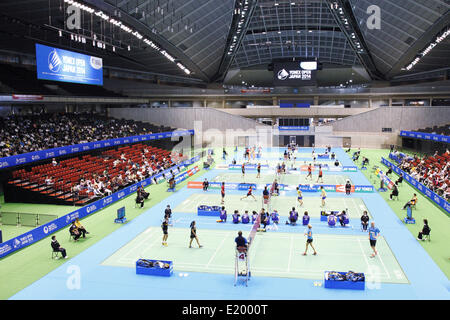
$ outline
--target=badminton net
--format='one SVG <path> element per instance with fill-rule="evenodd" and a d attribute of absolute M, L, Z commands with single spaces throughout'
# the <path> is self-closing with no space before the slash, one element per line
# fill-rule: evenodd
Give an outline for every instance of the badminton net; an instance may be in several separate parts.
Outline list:
<path fill-rule="evenodd" d="M 256 235 L 257 231 L 260 227 L 261 219 L 261 215 L 258 215 L 258 216 L 255 221 L 251 230 L 248 237 L 248 245 L 250 246 L 252 243 Z"/>

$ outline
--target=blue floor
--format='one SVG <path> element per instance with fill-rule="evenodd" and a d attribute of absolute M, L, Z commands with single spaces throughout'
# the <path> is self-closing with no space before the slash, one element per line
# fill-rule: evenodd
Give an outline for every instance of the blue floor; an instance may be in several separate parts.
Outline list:
<path fill-rule="evenodd" d="M 171 278 L 165 278 L 136 275 L 133 268 L 110 267 L 101 265 L 104 260 L 150 226 L 159 226 L 163 212 L 167 204 L 174 208 L 192 193 L 199 191 L 184 189 L 176 192 L 164 201 L 150 209 L 91 247 L 12 297 L 11 299 L 185 299 L 274 299 L 278 300 L 295 299 L 450 299 L 450 282 L 378 193 L 362 194 L 348 196 L 362 198 L 406 275 L 410 284 L 367 283 L 365 291 L 334 290 L 316 286 L 313 280 L 261 277 L 253 277 L 249 283 L 249 287 L 239 286 L 233 287 L 234 276 L 230 275 L 190 272 L 187 277 L 179 277 L 177 272 Z M 244 229 L 242 225 L 208 223 L 212 218 L 195 216 L 199 229 L 208 222 L 207 229 Z M 188 228 L 193 214 L 177 213 L 173 216 L 177 227 Z M 358 228 L 337 229 L 319 228 L 316 233 L 362 234 Z M 346 173 L 355 184 L 370 184 L 361 172 Z M 354 165 L 346 153 L 341 149 L 333 149 L 342 165 Z M 80 288 L 73 288 L 73 267 L 80 272 Z M 303 232 L 305 229 L 281 225 L 279 232 Z M 219 170 L 210 170 L 197 179 L 211 178 L 218 174 Z M 328 197 L 337 197 L 341 195 L 329 194 Z M 324 151 L 316 148 L 316 154 Z M 320 222 L 312 220 L 312 224 Z"/>

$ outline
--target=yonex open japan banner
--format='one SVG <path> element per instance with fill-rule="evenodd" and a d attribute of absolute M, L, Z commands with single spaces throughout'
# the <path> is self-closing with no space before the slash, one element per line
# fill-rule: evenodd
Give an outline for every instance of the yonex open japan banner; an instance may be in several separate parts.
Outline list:
<path fill-rule="evenodd" d="M 94 85 L 103 85 L 103 65 L 102 58 L 87 55 L 65 50 L 38 44 L 36 44 L 36 54 L 37 76 L 38 79 Z"/>

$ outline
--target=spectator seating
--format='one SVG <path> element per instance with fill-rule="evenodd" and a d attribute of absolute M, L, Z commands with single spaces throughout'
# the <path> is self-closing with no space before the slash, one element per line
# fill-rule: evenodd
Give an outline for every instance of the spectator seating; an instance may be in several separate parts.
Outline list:
<path fill-rule="evenodd" d="M 62 160 L 56 167 L 51 163 L 35 166 L 30 170 L 20 169 L 12 172 L 12 180 L 8 181 L 8 186 L 16 188 L 11 192 L 30 191 L 40 195 L 31 199 L 47 198 L 49 203 L 84 205 L 101 197 L 95 194 L 91 188 L 85 188 L 77 192 L 72 189 L 80 184 L 81 179 L 101 182 L 114 192 L 124 187 L 140 180 L 174 165 L 186 158 L 182 155 L 171 154 L 169 151 L 139 143 L 121 147 L 116 150 L 103 151 L 99 156 L 88 155 Z M 146 160 L 150 168 L 139 178 L 136 173 L 146 167 Z M 52 184 L 46 181 L 50 176 Z M 5 192 L 5 197 L 7 198 L 9 192 Z M 121 161 L 122 156 L 126 159 Z M 148 152 L 144 153 L 145 148 Z"/>
<path fill-rule="evenodd" d="M 448 150 L 440 156 L 437 152 L 432 156 L 422 158 L 416 157 L 412 158 L 403 158 L 399 165 L 400 169 L 406 172 L 419 182 L 423 184 L 436 193 L 448 200 L 450 199 L 450 153 Z"/>
<path fill-rule="evenodd" d="M 127 120 L 121 120 L 107 117 L 103 115 L 94 113 L 39 113 L 41 114 L 19 115 L 12 115 L 5 118 L 0 118 L 0 158 L 34 151 L 43 150 L 85 142 L 91 142 L 123 137 L 169 131 L 173 131 L 171 127 L 159 126 L 139 121 Z"/>

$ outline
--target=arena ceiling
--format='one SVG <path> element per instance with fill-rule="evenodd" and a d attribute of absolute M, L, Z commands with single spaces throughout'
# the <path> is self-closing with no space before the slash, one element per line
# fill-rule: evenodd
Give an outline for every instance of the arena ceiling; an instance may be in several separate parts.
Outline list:
<path fill-rule="evenodd" d="M 96 33 L 107 45 L 106 51 L 93 47 L 90 42 L 84 43 L 73 41 L 66 35 L 58 35 L 58 30 L 67 30 L 67 3 L 63 0 L 5 0 L 0 2 L 0 31 L 19 40 L 38 41 L 102 55 L 112 65 L 135 68 L 162 74 L 187 77 L 176 63 L 181 63 L 192 72 L 189 76 L 207 82 L 222 81 L 231 69 L 260 68 L 265 71 L 273 59 L 289 59 L 295 57 L 316 57 L 325 65 L 348 67 L 363 67 L 372 79 L 388 79 L 408 73 L 404 68 L 443 31 L 450 26 L 450 0 L 223 0 L 77 0 L 125 23 L 158 45 L 176 59 L 174 63 L 128 33 L 97 20 L 96 16 L 83 11 L 81 29 L 72 31 L 89 37 Z M 450 37 L 447 37 L 413 67 L 409 73 L 428 71 L 450 66 Z M 371 15 L 367 8 L 374 5 L 380 7 L 380 29 L 369 28 L 367 22 Z M 0 41 L 3 50 L 21 46 L 17 43 L 13 44 L 9 41 Z"/>

